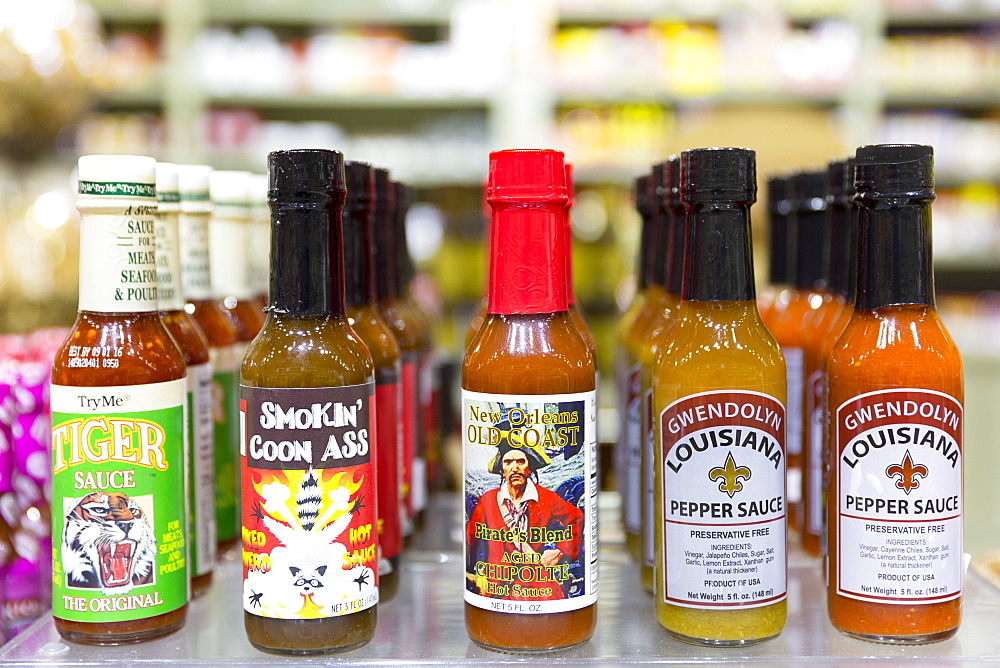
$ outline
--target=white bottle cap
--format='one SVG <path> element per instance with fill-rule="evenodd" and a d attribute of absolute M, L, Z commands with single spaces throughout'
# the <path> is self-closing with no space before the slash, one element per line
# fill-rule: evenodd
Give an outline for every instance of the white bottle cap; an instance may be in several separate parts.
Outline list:
<path fill-rule="evenodd" d="M 177 167 L 174 163 L 156 162 L 156 192 L 159 212 L 175 212 L 180 210 L 180 199 L 178 181 Z"/>
<path fill-rule="evenodd" d="M 155 197 L 155 160 L 149 157 L 126 155 L 90 155 L 79 158 L 78 166 L 79 194 L 98 196 Z"/>
<path fill-rule="evenodd" d="M 250 205 L 250 173 L 245 171 L 213 170 L 209 177 L 209 186 L 212 203 L 217 207 L 246 207 Z"/>
<path fill-rule="evenodd" d="M 204 165 L 177 165 L 178 187 L 181 199 L 181 210 L 187 212 L 206 212 L 211 211 L 211 206 L 209 194 L 209 176 L 212 171 L 211 167 Z"/>

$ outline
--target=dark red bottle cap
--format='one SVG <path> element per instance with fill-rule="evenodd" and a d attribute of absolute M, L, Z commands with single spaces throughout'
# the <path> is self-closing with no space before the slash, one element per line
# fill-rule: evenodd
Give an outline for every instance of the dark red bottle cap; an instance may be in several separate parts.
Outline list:
<path fill-rule="evenodd" d="M 491 153 L 487 197 L 492 209 L 490 278 L 488 312 L 495 314 L 539 314 L 567 311 L 565 209 L 567 202 L 566 173 L 563 153 L 558 151 L 533 149 L 496 151 Z"/>

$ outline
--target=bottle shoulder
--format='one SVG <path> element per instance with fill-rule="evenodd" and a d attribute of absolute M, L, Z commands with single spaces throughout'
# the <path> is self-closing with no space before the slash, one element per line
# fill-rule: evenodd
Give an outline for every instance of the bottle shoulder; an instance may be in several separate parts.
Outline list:
<path fill-rule="evenodd" d="M 183 310 L 163 311 L 161 317 L 164 325 L 174 340 L 188 365 L 203 364 L 209 362 L 209 345 L 207 339 L 195 320 Z"/>
<path fill-rule="evenodd" d="M 269 313 L 263 327 L 248 348 L 241 367 L 241 383 L 261 387 L 319 387 L 361 384 L 373 379 L 374 367 L 370 352 L 348 323 L 346 317 L 296 317 L 285 314 Z"/>
<path fill-rule="evenodd" d="M 370 303 L 357 308 L 348 309 L 348 320 L 351 327 L 368 349 L 376 369 L 381 369 L 395 366 L 399 361 L 401 354 L 401 349 L 394 335 L 379 312 Z"/>
<path fill-rule="evenodd" d="M 191 301 L 186 309 L 196 321 L 208 340 L 211 347 L 215 348 L 233 345 L 239 342 L 239 335 L 222 308 L 216 301 L 210 299 Z"/>
<path fill-rule="evenodd" d="M 81 311 L 65 340 L 54 356 L 52 371 L 52 383 L 56 385 L 91 387 L 134 385 L 173 381 L 184 378 L 186 373 L 185 360 L 157 312 L 112 314 Z"/>

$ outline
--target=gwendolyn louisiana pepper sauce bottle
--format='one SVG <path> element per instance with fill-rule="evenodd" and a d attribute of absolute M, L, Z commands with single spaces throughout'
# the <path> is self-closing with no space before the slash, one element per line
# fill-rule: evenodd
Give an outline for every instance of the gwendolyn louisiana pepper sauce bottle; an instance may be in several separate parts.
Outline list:
<path fill-rule="evenodd" d="M 241 448 L 244 625 L 249 641 L 257 648 L 270 653 L 304 655 L 346 651 L 370 641 L 376 627 L 378 597 L 378 556 L 374 370 L 370 353 L 348 324 L 344 286 L 342 212 L 345 195 L 345 175 L 342 155 L 334 150 L 304 150 L 275 151 L 269 155 L 269 202 L 272 213 L 270 302 L 265 325 L 248 349 L 241 368 L 241 410 L 245 433 Z"/>
<path fill-rule="evenodd" d="M 786 536 L 784 418 L 785 370 L 779 347 L 759 319 L 754 289 L 749 208 L 756 197 L 754 152 L 748 149 L 717 148 L 686 151 L 681 156 L 682 198 L 688 208 L 685 272 L 679 317 L 656 360 L 653 375 L 656 441 L 656 562 L 654 601 L 657 621 L 675 638 L 700 645 L 738 645 L 756 643 L 779 635 L 786 621 Z"/>
<path fill-rule="evenodd" d="M 945 639 L 956 633 L 961 617 L 963 582 L 963 374 L 961 357 L 935 310 L 931 246 L 931 205 L 934 195 L 932 148 L 919 145 L 876 145 L 859 147 L 856 155 L 855 202 L 860 208 L 859 275 L 854 313 L 832 352 L 829 364 L 830 460 L 831 481 L 828 505 L 829 557 L 828 608 L 832 625 L 849 635 L 878 642 L 923 643 Z"/>
<path fill-rule="evenodd" d="M 161 320 L 158 307 L 154 227 L 156 208 L 154 159 L 136 156 L 85 156 L 79 159 L 79 209 L 81 213 L 80 294 L 77 320 L 54 359 L 51 384 L 52 428 L 53 613 L 56 628 L 65 639 L 88 644 L 123 644 L 158 638 L 184 626 L 188 597 L 184 408 L 186 403 L 185 361 Z"/>
<path fill-rule="evenodd" d="M 510 652 L 539 652 L 565 648 L 587 641 L 595 628 L 597 591 L 595 370 L 593 356 L 567 311 L 563 216 L 566 198 L 563 153 L 550 150 L 510 150 L 491 153 L 488 198 L 492 208 L 489 314 L 465 355 L 462 376 L 462 427 L 467 508 L 465 516 L 465 622 L 470 639 L 483 647 Z"/>

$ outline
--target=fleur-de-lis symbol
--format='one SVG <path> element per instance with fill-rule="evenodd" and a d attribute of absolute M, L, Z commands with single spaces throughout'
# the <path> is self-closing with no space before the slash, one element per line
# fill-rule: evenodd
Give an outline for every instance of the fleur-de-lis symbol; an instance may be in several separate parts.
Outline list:
<path fill-rule="evenodd" d="M 743 489 L 743 485 L 740 479 L 749 480 L 751 476 L 751 472 L 749 468 L 744 466 L 737 467 L 734 459 L 731 453 L 728 456 L 724 467 L 716 467 L 710 470 L 709 475 L 710 480 L 719 480 L 719 490 L 727 493 L 730 498 Z"/>
<path fill-rule="evenodd" d="M 895 481 L 895 486 L 903 491 L 908 495 L 910 491 L 919 487 L 920 483 L 915 477 L 918 476 L 926 478 L 928 474 L 928 468 L 921 464 L 913 464 L 909 451 L 907 450 L 901 463 L 889 466 L 886 470 L 886 475 L 891 479 L 899 475 L 899 479 Z"/>

